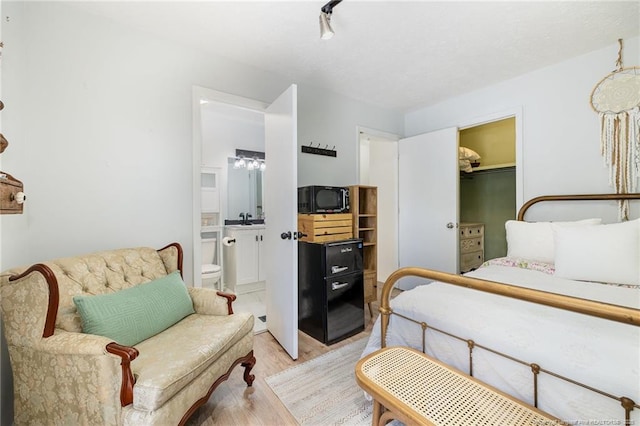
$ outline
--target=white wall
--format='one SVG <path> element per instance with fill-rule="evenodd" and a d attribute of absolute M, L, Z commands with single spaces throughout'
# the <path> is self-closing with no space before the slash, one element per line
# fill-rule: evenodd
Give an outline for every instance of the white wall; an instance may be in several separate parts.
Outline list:
<path fill-rule="evenodd" d="M 600 154 L 600 138 L 598 116 L 591 108 L 589 102 L 592 89 L 598 82 L 615 68 L 618 46 L 617 42 L 605 48 L 474 92 L 445 101 L 436 105 L 407 113 L 405 117 L 405 134 L 409 136 L 470 122 L 473 118 L 489 115 L 512 108 L 521 106 L 523 110 L 523 196 L 525 201 L 536 196 L 549 194 L 610 193 L 614 191 L 608 184 L 608 174 Z M 625 41 L 624 64 L 628 67 L 640 65 L 640 38 L 636 37 Z M 589 204 L 589 213 L 604 217 L 608 222 L 617 220 L 614 203 L 605 206 L 602 202 L 596 210 Z M 545 217 L 550 214 L 550 206 L 533 207 L 531 219 L 538 214 Z M 561 216 L 574 217 L 578 212 L 562 209 Z M 553 218 L 558 219 L 558 205 L 553 205 Z M 587 204 L 580 204 L 583 213 Z"/>
<path fill-rule="evenodd" d="M 320 144 L 323 149 L 327 145 L 330 150 L 335 146 L 337 158 L 304 153 L 298 148 L 298 186 L 313 185 L 328 185 L 345 186 L 358 184 L 359 178 L 357 167 L 358 162 L 359 138 L 358 125 L 395 134 L 402 134 L 402 114 L 398 111 L 390 111 L 379 108 L 367 106 L 340 95 L 307 86 L 300 86 L 298 92 L 299 102 L 298 143 L 300 147 L 313 143 L 314 147 Z"/>
<path fill-rule="evenodd" d="M 214 167 L 226 167 L 228 158 L 235 156 L 235 150 L 240 149 L 264 152 L 264 117 L 263 113 L 235 107 L 218 103 L 211 103 L 202 107 L 202 164 Z"/>
<path fill-rule="evenodd" d="M 192 153 L 192 86 L 196 84 L 259 98 L 272 98 L 287 87 L 287 82 L 275 76 L 206 56 L 199 52 L 152 37 L 86 14 L 62 3 L 12 3 L 5 3 L 5 13 L 12 18 L 5 28 L 4 74 L 5 100 L 13 107 L 4 117 L 6 130 L 12 137 L 12 148 L 3 161 L 23 180 L 28 198 L 24 214 L 3 222 L 3 264 L 5 268 L 50 258 L 118 247 L 143 245 L 157 247 L 178 240 L 185 249 L 185 265 L 191 265 Z M 270 82 L 259 87 L 246 80 Z"/>

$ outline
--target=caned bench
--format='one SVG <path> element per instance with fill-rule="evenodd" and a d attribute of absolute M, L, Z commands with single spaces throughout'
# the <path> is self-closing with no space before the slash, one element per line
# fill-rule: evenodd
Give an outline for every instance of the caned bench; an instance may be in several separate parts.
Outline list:
<path fill-rule="evenodd" d="M 360 360 L 356 365 L 355 371 L 357 384 L 374 399 L 372 426 L 382 426 L 392 419 L 396 419 L 406 424 L 461 426 L 486 425 L 558 425 L 561 421 L 494 388 L 470 376 L 452 368 L 414 349 L 406 347 L 386 347 L 370 354 Z"/>

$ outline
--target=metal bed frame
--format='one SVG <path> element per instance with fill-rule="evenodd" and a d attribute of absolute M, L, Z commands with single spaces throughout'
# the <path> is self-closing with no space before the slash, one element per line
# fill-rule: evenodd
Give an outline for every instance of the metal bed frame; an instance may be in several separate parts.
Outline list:
<path fill-rule="evenodd" d="M 597 393 L 603 396 L 619 401 L 625 412 L 625 425 L 631 424 L 630 413 L 635 408 L 640 408 L 639 404 L 629 397 L 614 395 L 564 376 L 542 368 L 537 364 L 524 361 L 482 345 L 469 338 L 458 336 L 395 312 L 390 305 L 391 293 L 397 281 L 404 277 L 413 276 L 508 297 L 601 318 L 640 327 L 640 309 L 636 309 L 542 291 L 529 289 L 506 284 L 416 267 L 404 267 L 391 274 L 383 285 L 380 304 L 381 326 L 381 345 L 385 348 L 387 329 L 391 315 L 395 315 L 420 325 L 422 332 L 422 352 L 425 352 L 425 342 L 427 328 L 467 343 L 469 351 L 469 375 L 473 377 L 473 348 L 480 348 L 520 364 L 529 366 L 532 372 L 534 395 L 534 407 L 538 406 L 538 374 L 544 373 Z M 524 204 L 518 212 L 517 219 L 522 221 L 527 210 L 536 203 L 548 201 L 613 200 L 640 200 L 640 194 L 585 194 L 583 195 L 553 195 L 536 197 Z"/>

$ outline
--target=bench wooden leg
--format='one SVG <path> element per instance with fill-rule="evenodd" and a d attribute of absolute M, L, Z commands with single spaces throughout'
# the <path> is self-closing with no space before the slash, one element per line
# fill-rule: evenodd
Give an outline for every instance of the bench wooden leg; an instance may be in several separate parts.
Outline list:
<path fill-rule="evenodd" d="M 379 420 L 381 426 L 385 425 L 390 422 L 397 419 L 393 412 L 389 410 L 385 410 Z M 407 423 L 405 422 L 405 424 L 409 424 Z"/>
<path fill-rule="evenodd" d="M 372 426 L 381 426 L 380 422 L 383 408 L 381 404 L 376 400 L 374 398 L 373 403 L 372 422 Z"/>

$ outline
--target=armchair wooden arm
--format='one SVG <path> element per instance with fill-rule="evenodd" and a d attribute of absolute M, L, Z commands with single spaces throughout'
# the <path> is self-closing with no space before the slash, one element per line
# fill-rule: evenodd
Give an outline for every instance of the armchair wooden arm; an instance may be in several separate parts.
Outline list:
<path fill-rule="evenodd" d="M 108 352 L 121 357 L 122 377 L 122 382 L 120 394 L 120 400 L 123 407 L 132 403 L 133 401 L 133 387 L 135 383 L 135 379 L 132 372 L 130 364 L 139 354 L 137 348 L 125 346 L 112 342 L 106 346 L 107 353 Z"/>
<path fill-rule="evenodd" d="M 230 315 L 233 314 L 233 310 L 232 305 L 233 301 L 235 301 L 237 297 L 233 294 L 217 291 L 216 294 L 227 299 L 228 314 Z"/>

